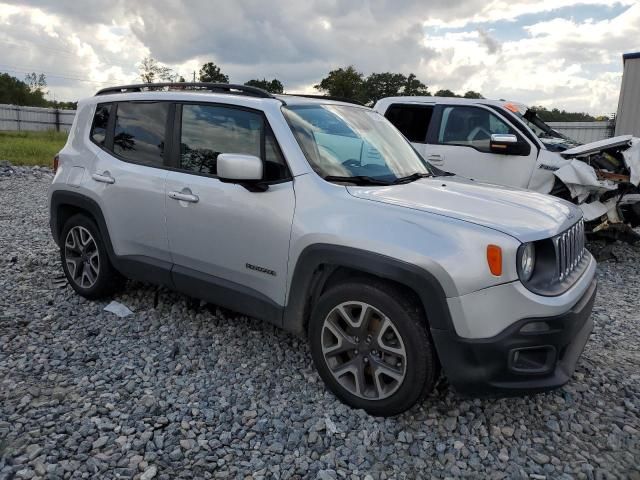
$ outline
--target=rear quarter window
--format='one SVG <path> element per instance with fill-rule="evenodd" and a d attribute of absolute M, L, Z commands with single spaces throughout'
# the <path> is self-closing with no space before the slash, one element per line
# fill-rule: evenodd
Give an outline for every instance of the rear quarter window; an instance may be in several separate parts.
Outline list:
<path fill-rule="evenodd" d="M 104 147 L 106 138 L 107 128 L 112 107 L 112 104 L 98 104 L 94 115 L 90 135 L 91 140 L 98 145 Z"/>

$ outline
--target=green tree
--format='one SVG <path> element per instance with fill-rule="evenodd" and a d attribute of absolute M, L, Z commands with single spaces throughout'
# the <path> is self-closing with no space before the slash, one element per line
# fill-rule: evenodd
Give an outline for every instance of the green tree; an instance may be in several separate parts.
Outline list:
<path fill-rule="evenodd" d="M 138 68 L 140 77 L 143 83 L 153 83 L 157 81 L 173 82 L 177 79 L 177 74 L 172 69 L 161 64 L 155 59 L 151 57 L 145 57 L 140 63 Z"/>
<path fill-rule="evenodd" d="M 468 90 L 463 96 L 463 98 L 476 99 L 483 99 L 484 97 L 479 93 L 472 90 Z"/>
<path fill-rule="evenodd" d="M 405 75 L 398 73 L 385 72 L 383 73 L 373 73 L 368 76 L 364 82 L 364 86 L 366 94 L 366 98 L 367 102 L 375 103 L 381 98 L 400 95 L 402 89 L 406 86 L 407 78 Z"/>
<path fill-rule="evenodd" d="M 34 72 L 25 75 L 25 82 L 28 86 L 31 92 L 41 91 L 45 96 L 47 92 L 45 91 L 46 85 L 47 87 L 46 77 L 44 73 L 37 74 Z"/>
<path fill-rule="evenodd" d="M 416 74 L 410 73 L 407 77 L 404 83 L 404 87 L 402 91 L 402 95 L 409 96 L 431 96 L 427 86 L 419 80 L 417 79 Z"/>
<path fill-rule="evenodd" d="M 199 72 L 199 82 L 225 83 L 229 83 L 229 77 L 223 73 L 220 68 L 212 62 L 204 63 Z"/>
<path fill-rule="evenodd" d="M 366 97 L 365 84 L 362 73 L 356 71 L 352 65 L 347 67 L 330 71 L 328 75 L 319 82 L 314 88 L 319 91 L 332 96 L 342 97 L 362 102 L 366 102 Z"/>
<path fill-rule="evenodd" d="M 274 78 L 273 80 L 269 81 L 264 78 L 262 80 L 258 79 L 253 79 L 248 81 L 243 85 L 250 86 L 260 88 L 267 91 L 271 93 L 280 94 L 284 92 L 284 86 L 279 80 Z"/>
<path fill-rule="evenodd" d="M 549 122 L 572 121 L 593 121 L 597 119 L 588 113 L 580 112 L 570 112 L 556 108 L 549 110 L 547 108 L 540 106 L 534 106 L 531 110 L 535 110 L 539 117 L 544 121 Z"/>
<path fill-rule="evenodd" d="M 41 90 L 32 91 L 28 84 L 8 74 L 4 73 L 0 75 L 0 104 L 11 104 L 25 106 L 47 107 L 49 103 L 44 97 L 44 92 Z"/>
<path fill-rule="evenodd" d="M 434 96 L 439 97 L 457 97 L 459 96 L 450 90 L 446 89 L 440 89 L 442 90 L 438 90 L 434 95 Z"/>
<path fill-rule="evenodd" d="M 48 104 L 49 107 L 63 109 L 76 110 L 77 108 L 77 102 L 71 102 L 53 101 L 49 101 Z"/>

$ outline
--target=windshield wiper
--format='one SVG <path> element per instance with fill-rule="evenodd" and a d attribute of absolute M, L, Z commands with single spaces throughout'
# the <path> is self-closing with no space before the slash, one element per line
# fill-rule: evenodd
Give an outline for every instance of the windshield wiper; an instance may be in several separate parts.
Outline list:
<path fill-rule="evenodd" d="M 423 178 L 434 176 L 430 173 L 421 173 L 417 172 L 407 176 L 398 178 L 391 183 L 396 184 L 398 184 L 409 183 L 417 180 Z"/>
<path fill-rule="evenodd" d="M 330 175 L 324 177 L 323 176 L 324 180 L 332 182 L 343 182 L 352 183 L 358 185 L 382 185 L 384 186 L 393 184 L 391 182 L 383 180 L 368 176 L 361 175 L 351 176 L 338 176 Z"/>

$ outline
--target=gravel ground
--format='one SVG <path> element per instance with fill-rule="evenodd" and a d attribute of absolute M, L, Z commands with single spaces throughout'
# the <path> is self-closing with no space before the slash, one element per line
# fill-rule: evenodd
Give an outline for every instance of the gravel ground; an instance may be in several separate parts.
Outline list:
<path fill-rule="evenodd" d="M 571 383 L 554 392 L 525 398 L 481 399 L 460 398 L 445 384 L 419 407 L 392 419 L 374 418 L 340 404 L 325 388 L 314 370 L 306 343 L 269 325 L 208 306 L 202 306 L 181 295 L 161 290 L 155 305 L 155 287 L 131 282 L 125 292 L 114 297 L 136 312 L 123 320 L 102 310 L 107 303 L 86 301 L 58 281 L 61 274 L 57 250 L 49 234 L 46 190 L 52 175 L 45 169 L 18 169 L 5 177 L 0 171 L 0 479 L 21 478 L 322 478 L 414 478 L 419 477 L 640 479 L 640 249 L 616 244 L 613 252 L 620 260 L 599 265 L 600 289 L 594 312 L 596 327 Z"/>

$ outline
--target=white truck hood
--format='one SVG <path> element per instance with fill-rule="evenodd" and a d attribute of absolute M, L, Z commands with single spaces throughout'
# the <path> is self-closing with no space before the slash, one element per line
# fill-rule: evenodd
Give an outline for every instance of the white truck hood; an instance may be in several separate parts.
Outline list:
<path fill-rule="evenodd" d="M 484 184 L 456 176 L 440 176 L 423 179 L 406 184 L 387 186 L 347 186 L 348 192 L 355 197 L 367 200 L 396 205 L 450 217 L 488 227 L 512 236 L 523 242 L 536 240 L 550 237 L 566 229 L 580 218 L 582 214 L 575 205 L 553 197 L 529 191 L 488 184 Z"/>
<path fill-rule="evenodd" d="M 613 137 L 582 145 L 560 152 L 563 157 L 567 158 L 596 153 L 602 150 L 622 146 L 624 145 L 631 146 L 632 135 L 623 135 L 621 136 Z"/>

